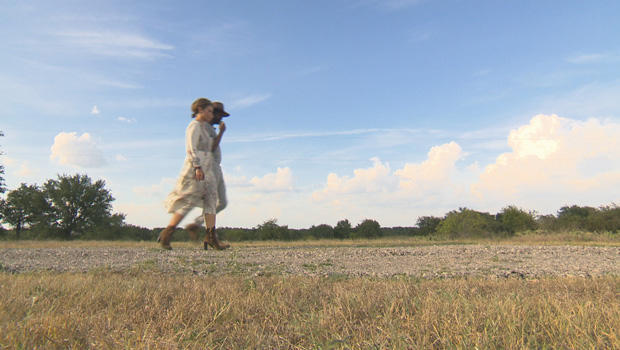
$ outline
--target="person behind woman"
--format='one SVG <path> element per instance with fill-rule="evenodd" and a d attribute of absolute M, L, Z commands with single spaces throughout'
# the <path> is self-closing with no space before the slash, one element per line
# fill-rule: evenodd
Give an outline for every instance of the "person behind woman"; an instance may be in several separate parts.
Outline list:
<path fill-rule="evenodd" d="M 214 107 L 211 101 L 205 98 L 198 98 L 191 106 L 193 119 L 189 124 L 186 130 L 186 157 L 180 174 L 175 187 L 166 200 L 166 208 L 172 216 L 168 225 L 160 234 L 158 239 L 163 249 L 171 250 L 170 240 L 177 226 L 186 215 L 195 207 L 202 208 L 207 233 L 204 240 L 203 246 L 206 250 L 209 246 L 219 250 L 229 248 L 229 245 L 220 242 L 215 232 L 215 223 L 217 203 L 217 179 L 214 165 L 215 161 L 213 151 L 218 147 L 225 129 L 225 124 L 220 124 L 218 135 L 210 124 L 214 119 Z"/>
<path fill-rule="evenodd" d="M 219 145 L 221 138 L 220 136 L 220 140 L 216 140 L 212 149 L 214 157 L 213 170 L 214 170 L 217 182 L 217 197 L 216 214 L 226 208 L 227 204 L 226 188 L 221 167 L 222 154 Z M 213 104 L 214 108 L 214 119 L 209 123 L 212 125 L 220 125 L 220 130 L 225 130 L 226 126 L 222 120 L 222 119 L 231 115 L 225 111 L 223 103 L 214 100 Z M 197 239 L 201 226 L 204 221 L 203 216 L 201 215 L 195 218 L 194 222 L 186 226 L 185 229 L 189 232 L 192 239 Z M 207 128 L 211 136 L 216 137 L 214 128 Z"/>

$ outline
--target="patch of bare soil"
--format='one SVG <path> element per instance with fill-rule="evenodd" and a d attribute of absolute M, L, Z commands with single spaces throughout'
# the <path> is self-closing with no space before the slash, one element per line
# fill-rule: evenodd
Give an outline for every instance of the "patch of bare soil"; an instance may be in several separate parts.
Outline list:
<path fill-rule="evenodd" d="M 166 251 L 151 247 L 139 248 L 10 248 L 0 249 L 0 270 L 13 273 L 21 273 L 35 271 L 74 272 L 86 272 L 95 270 L 173 272 L 201 274 L 237 274 L 248 275 L 283 274 L 337 276 L 368 276 L 387 277 L 399 275 L 427 278 L 445 278 L 466 276 L 535 278 L 545 276 L 586 276 L 618 275 L 620 271 L 620 247 L 539 246 L 439 245 L 435 246 L 374 248 L 370 247 L 297 247 L 293 248 L 267 247 L 233 248 L 226 251 L 206 251 L 186 248 Z"/>

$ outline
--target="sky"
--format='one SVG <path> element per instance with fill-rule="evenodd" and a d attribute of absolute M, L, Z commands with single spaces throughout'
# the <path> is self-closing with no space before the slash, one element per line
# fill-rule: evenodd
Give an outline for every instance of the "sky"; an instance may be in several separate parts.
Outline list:
<path fill-rule="evenodd" d="M 125 214 L 127 223 L 149 227 L 163 227 L 170 220 L 162 202 L 173 188 L 185 157 L 184 132 L 191 119 L 190 105 L 198 96 L 223 101 L 230 115 L 221 145 L 229 205 L 218 217 L 218 226 L 253 227 L 275 217 L 280 225 L 301 228 L 348 219 L 354 225 L 369 217 L 384 226 L 414 226 L 419 216 L 439 216 L 461 207 L 494 213 L 511 204 L 541 214 L 553 214 L 564 205 L 602 206 L 620 202 L 620 21 L 620 1 L 335 0 L 325 1 L 30 1 L 0 0 L 0 129 L 5 135 L 0 142 L 7 186 L 14 190 L 20 183 L 39 184 L 60 174 L 86 174 L 95 180 L 103 179 L 114 197 L 114 211 Z"/>

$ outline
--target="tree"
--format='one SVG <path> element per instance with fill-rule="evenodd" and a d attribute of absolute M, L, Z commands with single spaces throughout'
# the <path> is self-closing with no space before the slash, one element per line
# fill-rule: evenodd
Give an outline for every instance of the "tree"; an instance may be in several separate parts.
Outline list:
<path fill-rule="evenodd" d="M 558 225 L 561 229 L 568 230 L 582 230 L 587 229 L 587 223 L 590 217 L 594 216 L 597 212 L 596 208 L 586 206 L 582 207 L 575 205 L 570 206 L 565 206 L 559 209 L 557 217 L 558 219 Z"/>
<path fill-rule="evenodd" d="M 501 224 L 503 229 L 508 232 L 512 234 L 522 231 L 531 230 L 535 229 L 537 225 L 535 219 L 534 214 L 520 209 L 515 206 L 509 206 L 504 208 L 503 208 L 501 212 L 497 214 L 497 219 Z"/>
<path fill-rule="evenodd" d="M 4 165 L 0 164 L 0 194 L 4 193 L 6 190 L 6 188 L 4 180 L 4 176 L 5 170 Z M 0 137 L 4 136 L 3 132 L 1 130 L 0 133 Z M 4 154 L 3 153 L 0 149 L 0 155 Z"/>
<path fill-rule="evenodd" d="M 279 226 L 277 223 L 277 219 L 273 218 L 266 221 L 262 224 L 257 226 L 256 229 L 258 239 L 263 240 L 289 240 L 289 233 L 288 226 Z"/>
<path fill-rule="evenodd" d="M 92 228 L 86 232 L 79 238 L 86 239 L 111 240 L 128 239 L 127 234 L 129 230 L 124 229 L 127 227 L 124 222 L 125 218 L 125 215 L 116 213 L 102 220 Z M 143 240 L 150 239 L 150 235 L 148 238 Z"/>
<path fill-rule="evenodd" d="M 354 233 L 355 238 L 368 238 L 379 237 L 383 235 L 380 224 L 376 221 L 371 219 L 366 219 L 356 226 Z"/>
<path fill-rule="evenodd" d="M 441 218 L 432 216 L 423 216 L 418 218 L 417 222 L 417 226 L 419 229 L 419 234 L 422 235 L 429 235 L 435 233 L 437 229 L 437 227 L 440 223 L 441 222 Z"/>
<path fill-rule="evenodd" d="M 0 207 L 3 216 L 2 221 L 12 226 L 16 234 L 16 238 L 19 239 L 21 231 L 25 228 L 26 225 L 31 225 L 39 223 L 44 220 L 43 212 L 46 206 L 46 202 L 44 198 L 43 193 L 37 185 L 27 185 L 22 183 L 19 188 L 9 192 L 6 199 Z"/>
<path fill-rule="evenodd" d="M 454 238 L 480 236 L 489 236 L 500 231 L 500 226 L 492 214 L 480 212 L 465 208 L 460 208 L 459 211 L 453 211 L 449 212 L 437 227 L 437 233 Z"/>
<path fill-rule="evenodd" d="M 330 225 L 324 224 L 320 224 L 322 225 L 314 226 L 314 225 L 309 229 L 309 233 L 314 237 L 317 238 L 334 238 L 334 230 Z"/>
<path fill-rule="evenodd" d="M 339 220 L 334 229 L 334 237 L 337 238 L 343 239 L 344 238 L 349 238 L 351 234 L 352 228 L 351 224 L 348 219 Z"/>
<path fill-rule="evenodd" d="M 48 206 L 47 213 L 50 225 L 61 238 L 69 239 L 103 223 L 111 217 L 111 203 L 114 199 L 110 193 L 105 187 L 105 181 L 99 180 L 93 183 L 88 175 L 59 175 L 57 180 L 48 180 L 43 186 Z"/>

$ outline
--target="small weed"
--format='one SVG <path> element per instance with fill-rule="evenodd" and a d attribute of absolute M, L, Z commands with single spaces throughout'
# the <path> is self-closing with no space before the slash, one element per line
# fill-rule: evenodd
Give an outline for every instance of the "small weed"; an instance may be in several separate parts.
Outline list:
<path fill-rule="evenodd" d="M 305 263 L 301 265 L 303 266 L 302 267 L 310 271 L 315 271 L 319 268 L 318 267 L 316 264 L 309 263 Z"/>

